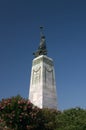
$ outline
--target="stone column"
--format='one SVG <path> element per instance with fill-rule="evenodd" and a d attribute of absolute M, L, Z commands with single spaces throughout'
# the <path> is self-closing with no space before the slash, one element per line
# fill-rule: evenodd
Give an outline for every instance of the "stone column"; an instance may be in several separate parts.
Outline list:
<path fill-rule="evenodd" d="M 29 100 L 35 105 L 40 108 L 52 108 L 57 109 L 57 98 L 56 89 L 55 74 L 54 69 L 53 60 L 45 55 L 41 55 L 41 56 L 36 57 L 38 58 L 33 59 L 31 74 L 30 86 L 29 95 Z"/>

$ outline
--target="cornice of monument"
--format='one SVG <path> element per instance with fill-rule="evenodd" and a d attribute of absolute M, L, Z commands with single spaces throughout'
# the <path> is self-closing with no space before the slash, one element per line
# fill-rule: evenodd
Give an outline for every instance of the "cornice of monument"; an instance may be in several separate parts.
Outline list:
<path fill-rule="evenodd" d="M 53 62 L 52 58 L 49 57 L 45 55 L 41 55 L 39 56 L 34 59 L 33 60 L 33 65 L 35 65 L 41 62 L 42 61 L 45 63 L 47 63 L 52 66 L 53 66 Z"/>

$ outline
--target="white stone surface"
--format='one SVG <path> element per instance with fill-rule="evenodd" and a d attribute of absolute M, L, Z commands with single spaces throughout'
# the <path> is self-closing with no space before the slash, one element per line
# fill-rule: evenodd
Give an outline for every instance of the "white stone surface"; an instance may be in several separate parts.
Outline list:
<path fill-rule="evenodd" d="M 52 59 L 44 55 L 42 55 L 38 57 L 33 60 L 32 68 L 31 73 L 30 87 L 29 94 L 29 98 L 32 103 L 40 108 L 52 108 L 57 109 L 57 97 L 56 90 L 55 75 L 53 61 Z"/>

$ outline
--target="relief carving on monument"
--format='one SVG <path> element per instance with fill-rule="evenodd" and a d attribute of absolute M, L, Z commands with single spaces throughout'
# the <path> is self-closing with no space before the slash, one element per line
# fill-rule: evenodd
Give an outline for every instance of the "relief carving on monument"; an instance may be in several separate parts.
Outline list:
<path fill-rule="evenodd" d="M 38 68 L 38 67 L 35 69 L 33 69 L 33 74 L 32 78 L 33 76 L 32 80 L 32 84 L 36 84 L 40 83 L 41 73 L 41 67 Z"/>
<path fill-rule="evenodd" d="M 55 85 L 54 84 L 53 73 L 53 69 L 51 67 L 47 66 L 46 68 L 45 66 L 45 81 L 46 87 L 52 90 L 53 88 L 50 87 Z"/>

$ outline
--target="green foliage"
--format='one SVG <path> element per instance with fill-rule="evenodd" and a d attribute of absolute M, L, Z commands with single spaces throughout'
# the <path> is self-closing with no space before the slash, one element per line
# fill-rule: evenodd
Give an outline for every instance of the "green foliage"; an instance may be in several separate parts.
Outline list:
<path fill-rule="evenodd" d="M 3 130 L 86 130 L 86 110 L 79 108 L 74 108 L 67 110 L 65 110 L 62 112 L 52 109 L 40 109 L 33 105 L 30 101 L 25 99 L 18 95 L 18 96 L 6 99 L 2 99 L 0 102 L 0 129 Z"/>
<path fill-rule="evenodd" d="M 62 112 L 59 116 L 58 115 L 56 121 L 57 123 L 57 129 L 55 130 L 86 130 L 86 110 L 84 110 L 80 108 L 71 108 L 73 109 L 66 110 Z"/>
<path fill-rule="evenodd" d="M 19 130 L 33 130 L 39 128 L 41 129 L 42 125 L 42 120 L 40 119 L 41 115 L 41 110 L 33 105 L 33 104 L 29 102 L 31 101 L 26 100 L 19 96 L 15 96 L 17 97 L 14 97 L 6 99 L 2 99 L 2 101 L 0 103 L 0 112 L 1 122 L 5 121 L 5 125 L 10 128 L 12 129 Z"/>
<path fill-rule="evenodd" d="M 43 116 L 45 121 L 44 122 L 44 130 L 54 130 L 56 127 L 56 120 L 57 114 L 58 116 L 60 112 L 56 110 L 52 109 L 44 108 L 46 109 L 42 109 L 42 116 Z"/>

